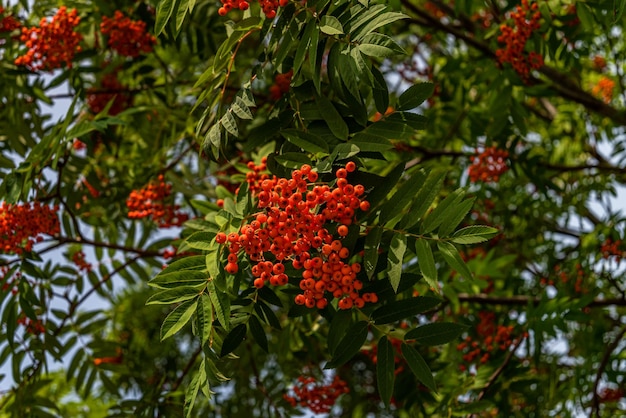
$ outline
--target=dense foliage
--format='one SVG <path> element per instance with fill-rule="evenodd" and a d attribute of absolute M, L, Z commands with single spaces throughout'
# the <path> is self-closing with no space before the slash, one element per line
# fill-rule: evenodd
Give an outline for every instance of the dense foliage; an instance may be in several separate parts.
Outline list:
<path fill-rule="evenodd" d="M 355 417 L 372 416 L 617 416 L 626 410 L 626 312 L 624 184 L 626 180 L 624 2 L 549 0 L 434 1 L 412 0 L 254 0 L 26 1 L 0 7 L 0 318 L 0 417 L 208 416 L 294 416 L 313 413 Z"/>

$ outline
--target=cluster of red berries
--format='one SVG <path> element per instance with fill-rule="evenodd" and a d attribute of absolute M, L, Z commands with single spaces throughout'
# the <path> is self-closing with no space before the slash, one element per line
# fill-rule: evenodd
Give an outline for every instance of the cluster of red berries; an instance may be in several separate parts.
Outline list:
<path fill-rule="evenodd" d="M 602 257 L 605 259 L 608 259 L 615 256 L 615 259 L 618 263 L 621 262 L 622 258 L 626 257 L 626 250 L 619 248 L 622 247 L 622 240 L 613 241 L 612 239 L 608 238 L 602 243 L 601 248 Z"/>
<path fill-rule="evenodd" d="M 313 413 L 320 414 L 329 413 L 336 402 L 338 397 L 350 391 L 346 382 L 342 380 L 339 376 L 335 375 L 334 379 L 330 383 L 320 382 L 315 377 L 307 376 L 301 376 L 297 379 L 297 383 L 292 387 L 293 395 L 284 394 L 283 398 L 295 407 L 298 405 L 309 408 Z"/>
<path fill-rule="evenodd" d="M 440 19 L 446 17 L 446 13 L 433 2 L 429 1 L 427 1 L 424 5 L 424 9 L 428 12 L 434 17 Z"/>
<path fill-rule="evenodd" d="M 604 387 L 599 394 L 599 398 L 600 402 L 605 403 L 617 402 L 618 401 L 626 396 L 626 391 L 622 388 L 612 388 Z"/>
<path fill-rule="evenodd" d="M 273 19 L 276 15 L 276 11 L 279 6 L 282 7 L 286 6 L 289 2 L 289 0 L 258 0 L 263 11 L 267 18 Z M 233 9 L 247 10 L 250 6 L 249 2 L 245 0 L 220 0 L 223 6 L 218 9 L 218 13 L 220 16 L 224 16 Z"/>
<path fill-rule="evenodd" d="M 45 17 L 40 21 L 40 27 L 22 28 L 22 33 L 20 39 L 29 48 L 25 55 L 19 56 L 15 61 L 15 65 L 23 65 L 34 71 L 43 69 L 48 71 L 60 68 L 65 65 L 69 68 L 76 53 L 81 51 L 80 43 L 83 38 L 81 34 L 73 31 L 80 21 L 76 8 L 68 12 L 66 7 L 62 5 L 49 22 Z"/>
<path fill-rule="evenodd" d="M 597 97 L 601 98 L 605 103 L 611 103 L 613 96 L 613 91 L 615 86 L 615 82 L 609 78 L 604 76 L 600 78 L 597 84 L 593 86 L 592 90 L 592 94 Z"/>
<path fill-rule="evenodd" d="M 1 289 L 4 293 L 10 290 L 13 295 L 15 295 L 18 293 L 18 289 L 17 284 L 22 277 L 22 273 L 18 271 L 9 276 L 9 266 L 0 267 L 0 283 L 2 283 Z"/>
<path fill-rule="evenodd" d="M 2 244 L 0 247 L 0 252 L 20 254 L 32 251 L 33 245 L 37 242 L 41 242 L 43 239 L 42 235 L 45 234 L 53 236 L 60 233 L 60 226 L 57 213 L 58 207 L 51 207 L 42 205 L 38 202 L 21 204 L 8 204 L 3 201 L 0 207 L 0 240 Z"/>
<path fill-rule="evenodd" d="M 528 0 L 522 0 L 522 4 L 516 8 L 516 11 L 512 12 L 511 17 L 514 22 L 514 28 L 504 24 L 500 26 L 501 34 L 497 39 L 499 43 L 504 43 L 506 47 L 496 50 L 496 56 L 500 64 L 509 63 L 513 68 L 524 80 L 528 79 L 531 69 L 537 69 L 543 66 L 543 57 L 535 52 L 525 53 L 525 46 L 533 31 L 540 29 L 539 21 L 541 17 L 537 3 L 529 4 Z"/>
<path fill-rule="evenodd" d="M 233 232 L 227 235 L 223 232 L 217 233 L 216 242 L 228 245 L 229 253 L 225 271 L 234 275 L 238 270 L 238 253 L 242 250 L 255 265 L 251 268 L 255 287 L 260 288 L 268 284 L 278 286 L 288 284 L 284 262 L 289 261 L 294 269 L 303 270 L 299 286 L 303 292 L 295 297 L 295 303 L 322 310 L 328 304 L 327 293 L 338 299 L 339 309 L 362 308 L 366 302 L 377 303 L 377 295 L 373 293 L 358 294 L 364 284 L 356 278 L 361 269 L 360 263 L 347 263 L 351 252 L 327 228 L 331 228 L 340 238 L 347 236 L 357 210 L 368 211 L 369 203 L 361 198 L 365 191 L 362 185 L 350 185 L 346 177 L 357 168 L 355 162 L 348 162 L 345 167 L 336 171 L 336 185 L 332 188 L 327 184 L 317 184 L 318 174 L 305 164 L 298 170 L 293 171 L 290 179 L 273 177 L 262 174 L 256 169 L 247 174 L 248 187 L 256 197 L 259 211 L 252 221 L 241 226 L 239 233 Z"/>
<path fill-rule="evenodd" d="M 602 71 L 606 69 L 607 65 L 607 62 L 605 58 L 599 55 L 597 55 L 593 57 L 592 63 L 594 70 L 602 72 Z"/>
<path fill-rule="evenodd" d="M 132 104 L 132 96 L 127 93 L 128 89 L 119 82 L 116 73 L 107 73 L 102 79 L 98 88 L 90 88 L 87 92 L 87 105 L 90 111 L 94 114 L 100 113 L 106 106 L 109 102 L 113 101 L 108 111 L 108 115 L 117 115 Z"/>
<path fill-rule="evenodd" d="M 506 161 L 509 155 L 508 151 L 499 149 L 495 147 L 489 147 L 480 152 L 476 150 L 477 154 L 470 157 L 471 164 L 468 171 L 470 182 L 498 182 L 501 175 L 506 172 L 509 168 Z"/>
<path fill-rule="evenodd" d="M 576 279 L 574 283 L 574 291 L 577 293 L 587 293 L 588 291 L 583 288 L 583 281 L 585 276 L 585 272 L 580 263 L 577 263 L 575 267 L 576 269 Z M 554 271 L 555 275 L 559 278 L 562 284 L 567 284 L 570 280 L 571 273 L 565 270 L 561 269 L 561 265 L 554 265 Z M 542 277 L 540 280 L 540 284 L 543 285 L 555 286 L 555 281 L 551 278 Z"/>
<path fill-rule="evenodd" d="M 404 340 L 396 338 L 389 338 L 389 340 L 392 345 L 394 349 L 394 361 L 395 367 L 394 374 L 397 375 L 402 372 L 405 368 L 405 361 L 401 353 L 401 346 Z M 377 363 L 377 353 L 378 345 L 373 345 L 370 349 L 362 351 L 372 362 L 375 366 Z"/>
<path fill-rule="evenodd" d="M 115 12 L 113 19 L 105 16 L 104 15 L 100 27 L 102 34 L 108 36 L 108 40 L 107 45 L 119 54 L 123 56 L 135 58 L 142 54 L 151 52 L 156 42 L 156 37 L 146 31 L 146 23 L 140 20 L 136 21 L 132 20 L 119 10 Z"/>
<path fill-rule="evenodd" d="M 0 33 L 12 32 L 17 29 L 21 28 L 21 23 L 11 15 L 4 16 L 5 10 L 4 8 L 0 6 Z"/>
<path fill-rule="evenodd" d="M 91 271 L 92 269 L 92 264 L 86 261 L 85 253 L 81 250 L 75 252 L 71 255 L 71 259 L 78 268 L 80 272 L 81 271 L 87 273 Z"/>
<path fill-rule="evenodd" d="M 93 363 L 96 367 L 102 364 L 121 364 L 123 360 L 123 354 L 122 350 L 118 347 L 116 350 L 117 354 L 116 356 L 98 357 L 93 359 Z"/>
<path fill-rule="evenodd" d="M 285 94 L 289 91 L 292 79 L 293 74 L 293 70 L 289 70 L 288 72 L 282 74 L 278 74 L 275 76 L 274 83 L 269 89 L 270 96 L 273 100 L 277 100 L 281 98 Z"/>
<path fill-rule="evenodd" d="M 20 325 L 24 326 L 26 332 L 33 335 L 37 335 L 45 333 L 45 326 L 41 320 L 32 320 L 24 315 L 23 314 L 18 317 L 17 322 Z"/>
<path fill-rule="evenodd" d="M 490 357 L 494 351 L 500 350 L 505 351 L 513 344 L 513 339 L 512 335 L 515 328 L 511 325 L 507 326 L 500 325 L 496 325 L 496 314 L 493 312 L 482 311 L 478 313 L 480 321 L 476 328 L 479 339 L 474 341 L 471 336 L 467 336 L 464 341 L 457 345 L 457 350 L 463 352 L 463 360 L 469 364 L 476 362 L 477 358 L 480 364 L 484 364 L 488 362 Z M 461 370 L 465 370 L 467 365 L 460 365 Z"/>
<path fill-rule="evenodd" d="M 132 191 L 127 199 L 126 204 L 129 210 L 128 216 L 132 219 L 150 218 L 161 228 L 165 228 L 175 226 L 180 226 L 188 220 L 188 215 L 179 211 L 179 205 L 165 203 L 171 195 L 172 185 L 164 181 L 164 175 L 159 175 L 156 182 L 151 182 L 141 189 Z"/>

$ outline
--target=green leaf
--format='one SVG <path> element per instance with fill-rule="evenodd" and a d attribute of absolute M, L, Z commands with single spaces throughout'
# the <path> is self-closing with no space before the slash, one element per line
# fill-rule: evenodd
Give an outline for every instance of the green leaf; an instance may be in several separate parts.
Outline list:
<path fill-rule="evenodd" d="M 386 35 L 378 33 L 371 33 L 362 39 L 361 43 L 358 45 L 357 49 L 364 54 L 368 56 L 385 58 L 391 56 L 401 54 L 406 54 L 406 51 L 401 47 L 390 37 Z M 405 108 L 400 110 L 406 110 Z"/>
<path fill-rule="evenodd" d="M 404 111 L 414 109 L 420 105 L 434 93 L 434 83 L 418 83 L 408 88 L 398 99 L 398 110 Z"/>
<path fill-rule="evenodd" d="M 421 326 L 407 332 L 404 337 L 404 341 L 413 340 L 420 344 L 431 346 L 446 344 L 459 337 L 468 327 L 462 324 L 447 322 L 436 322 Z"/>
<path fill-rule="evenodd" d="M 317 96 L 318 109 L 322 117 L 325 121 L 333 134 L 338 138 L 344 140 L 344 141 L 348 139 L 349 130 L 347 125 L 343 118 L 329 99 L 324 96 Z"/>
<path fill-rule="evenodd" d="M 170 264 L 155 277 L 155 279 L 160 276 L 179 271 L 186 270 L 202 270 L 206 268 L 205 260 L 205 256 L 200 255 L 198 256 L 191 256 L 176 260 Z"/>
<path fill-rule="evenodd" d="M 376 109 L 380 114 L 384 114 L 387 110 L 389 106 L 389 96 L 388 87 L 385 78 L 377 67 L 373 66 L 371 70 L 373 77 L 372 95 L 375 103 Z"/>
<path fill-rule="evenodd" d="M 203 358 L 198 371 L 193 376 L 190 383 L 185 392 L 184 410 L 184 414 L 185 418 L 190 418 L 193 416 L 192 413 L 196 398 L 200 388 L 208 384 L 206 372 L 205 363 L 206 359 Z"/>
<path fill-rule="evenodd" d="M 407 229 L 413 226 L 422 218 L 437 196 L 442 188 L 446 173 L 444 170 L 433 170 L 428 175 L 421 188 L 413 198 L 413 203 L 406 215 L 400 223 L 400 227 Z"/>
<path fill-rule="evenodd" d="M 220 120 L 220 124 L 225 128 L 227 132 L 236 137 L 238 137 L 238 128 L 237 123 L 235 118 L 230 111 L 227 111 L 222 117 Z"/>
<path fill-rule="evenodd" d="M 262 326 L 259 320 L 255 315 L 250 315 L 249 322 L 250 330 L 254 338 L 257 343 L 265 352 L 269 352 L 268 345 L 267 337 L 265 331 Z"/>
<path fill-rule="evenodd" d="M 319 29 L 321 32 L 331 36 L 336 35 L 340 35 L 344 34 L 344 30 L 342 25 L 336 17 L 329 15 L 323 15 L 320 20 L 320 25 Z"/>
<path fill-rule="evenodd" d="M 471 273 L 469 269 L 465 263 L 460 256 L 459 252 L 453 244 L 446 242 L 438 241 L 438 247 L 444 259 L 449 266 L 456 271 L 467 280 L 472 280 L 473 278 Z"/>
<path fill-rule="evenodd" d="M 380 217 L 381 222 L 386 222 L 392 220 L 402 212 L 414 199 L 417 193 L 423 187 L 425 176 L 424 172 L 420 170 L 416 170 L 397 190 L 382 207 Z M 397 221 L 392 224 L 387 224 L 388 229 L 393 227 Z"/>
<path fill-rule="evenodd" d="M 231 310 L 230 303 L 230 299 L 227 293 L 220 290 L 212 286 L 209 289 L 209 295 L 216 314 L 217 318 L 224 329 L 227 330 L 230 328 L 230 314 Z"/>
<path fill-rule="evenodd" d="M 165 274 L 161 274 L 150 280 L 148 284 L 153 287 L 161 289 L 171 289 L 183 286 L 188 286 L 196 288 L 204 283 L 207 283 L 208 277 L 208 273 L 203 270 L 184 270 Z"/>
<path fill-rule="evenodd" d="M 217 234 L 215 232 L 199 231 L 192 234 L 184 240 L 189 247 L 200 250 L 210 250 L 214 248 L 215 244 L 213 240 Z"/>
<path fill-rule="evenodd" d="M 484 242 L 492 238 L 498 234 L 499 230 L 495 228 L 487 226 L 479 225 L 473 225 L 461 229 L 455 232 L 452 236 L 451 241 L 458 244 L 474 244 Z"/>
<path fill-rule="evenodd" d="M 308 21 L 305 27 L 297 47 L 296 53 L 294 57 L 293 70 L 293 76 L 297 75 L 303 63 L 310 45 L 313 32 L 317 32 L 316 21 L 312 19 Z"/>
<path fill-rule="evenodd" d="M 403 342 L 401 349 L 403 356 L 416 378 L 429 389 L 436 392 L 436 385 L 431 372 L 427 364 L 419 352 L 412 347 L 404 343 Z"/>
<path fill-rule="evenodd" d="M 395 233 L 392 237 L 388 254 L 388 277 L 393 289 L 397 292 L 398 287 L 402 271 L 403 260 L 407 245 L 407 236 L 401 233 Z"/>
<path fill-rule="evenodd" d="M 272 289 L 266 286 L 258 290 L 258 294 L 261 299 L 271 304 L 279 307 L 283 307 L 283 303 L 280 299 Z"/>
<path fill-rule="evenodd" d="M 149 297 L 145 305 L 162 304 L 171 304 L 178 303 L 192 299 L 200 294 L 199 288 L 190 286 L 182 286 L 171 289 L 169 289 L 158 292 Z"/>
<path fill-rule="evenodd" d="M 367 234 L 365 239 L 364 250 L 364 257 L 363 261 L 366 273 L 369 279 L 371 279 L 375 271 L 379 256 L 378 251 L 383 232 L 383 227 L 377 226 L 369 230 Z"/>
<path fill-rule="evenodd" d="M 161 34 L 169 20 L 173 12 L 176 1 L 172 0 L 161 0 L 158 4 L 156 9 L 155 30 L 155 35 L 157 36 Z"/>
<path fill-rule="evenodd" d="M 341 337 L 345 335 L 347 330 L 351 324 L 352 314 L 350 310 L 338 310 L 333 318 L 330 323 L 327 340 L 328 350 L 333 356 L 341 339 Z"/>
<path fill-rule="evenodd" d="M 380 136 L 374 135 L 369 134 L 365 132 L 359 132 L 352 137 L 349 143 L 355 144 L 359 148 L 361 152 L 382 152 L 387 151 L 393 148 L 393 144 L 386 138 Z"/>
<path fill-rule="evenodd" d="M 236 96 L 234 102 L 231 106 L 231 110 L 241 119 L 253 119 L 253 115 L 251 111 L 244 101 L 240 96 Z"/>
<path fill-rule="evenodd" d="M 421 273 L 429 286 L 435 290 L 435 292 L 439 293 L 438 275 L 431 247 L 427 239 L 416 239 L 416 253 Z"/>
<path fill-rule="evenodd" d="M 329 149 L 328 144 L 320 136 L 307 132 L 296 129 L 287 129 L 281 130 L 280 134 L 288 141 L 306 151 L 314 154 L 319 153 L 329 154 Z"/>
<path fill-rule="evenodd" d="M 175 26 L 177 35 L 179 33 L 189 8 L 189 0 L 179 0 L 176 15 L 176 22 Z"/>
<path fill-rule="evenodd" d="M 197 307 L 197 300 L 188 300 L 190 301 L 183 302 L 166 316 L 160 330 L 160 335 L 161 341 L 175 334 L 187 324 L 191 318 Z"/>
<path fill-rule="evenodd" d="M 246 324 L 239 324 L 229 332 L 224 339 L 221 350 L 220 354 L 221 358 L 230 353 L 236 349 L 243 341 L 245 337 L 247 331 Z"/>
<path fill-rule="evenodd" d="M 368 323 L 365 321 L 359 321 L 350 327 L 338 345 L 331 361 L 326 364 L 324 368 L 327 369 L 336 368 L 342 365 L 351 359 L 361 348 L 364 342 L 366 341 L 368 332 Z"/>
<path fill-rule="evenodd" d="M 439 305 L 442 301 L 441 299 L 432 297 L 423 296 L 419 296 L 392 302 L 378 308 L 372 312 L 371 317 L 375 324 L 379 325 L 391 323 L 411 317 L 429 310 Z"/>
<path fill-rule="evenodd" d="M 442 217 L 442 222 L 438 232 L 439 238 L 444 238 L 454 231 L 454 230 L 461 222 L 465 218 L 472 207 L 474 202 L 475 198 L 471 198 L 461 202 L 458 206 L 451 206 Z"/>
<path fill-rule="evenodd" d="M 311 165 L 311 161 L 309 157 L 302 153 L 298 152 L 286 152 L 280 155 L 276 155 L 275 158 L 276 162 L 277 162 L 285 167 L 293 169 L 299 169 L 303 164 L 307 164 Z"/>
<path fill-rule="evenodd" d="M 393 346 L 386 336 L 382 336 L 378 342 L 377 349 L 377 362 L 376 366 L 377 384 L 380 397 L 388 408 L 393 394 L 394 381 L 395 377 L 395 354 Z"/>
<path fill-rule="evenodd" d="M 451 193 L 442 201 L 437 205 L 429 215 L 425 217 L 420 229 L 421 233 L 424 234 L 428 233 L 440 226 L 446 217 L 450 207 L 457 207 L 461 203 L 464 193 L 463 189 L 457 189 Z"/>
<path fill-rule="evenodd" d="M 377 29 L 398 20 L 408 18 L 408 16 L 402 13 L 392 12 L 385 12 L 383 13 L 378 13 L 377 16 L 372 19 L 368 20 L 366 24 L 359 28 L 351 31 L 351 35 L 355 41 L 361 41 L 364 37 L 372 32 Z"/>
<path fill-rule="evenodd" d="M 213 320 L 213 308 L 210 297 L 205 293 L 203 293 L 198 300 L 198 302 L 196 314 L 198 326 L 198 331 L 201 337 L 201 342 L 203 346 L 211 339 L 211 335 Z"/>

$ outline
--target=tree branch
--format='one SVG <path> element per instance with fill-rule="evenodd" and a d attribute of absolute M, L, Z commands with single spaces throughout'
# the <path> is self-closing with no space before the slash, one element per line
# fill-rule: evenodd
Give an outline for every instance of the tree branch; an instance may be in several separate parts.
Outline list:
<path fill-rule="evenodd" d="M 461 293 L 457 295 L 459 301 L 462 302 L 474 303 L 486 305 L 519 306 L 526 306 L 530 304 L 536 306 L 540 304 L 543 299 L 535 297 L 522 295 L 504 296 L 496 296 L 482 293 L 480 294 L 472 295 L 465 293 Z M 586 307 L 595 308 L 614 306 L 626 306 L 626 298 L 608 298 L 604 299 L 595 299 L 586 305 Z"/>

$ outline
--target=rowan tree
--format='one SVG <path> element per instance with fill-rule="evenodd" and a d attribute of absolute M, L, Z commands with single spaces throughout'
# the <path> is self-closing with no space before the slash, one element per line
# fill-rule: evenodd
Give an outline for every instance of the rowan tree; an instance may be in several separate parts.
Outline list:
<path fill-rule="evenodd" d="M 222 0 L 58 1 L 12 2 L 0 8 L 0 282 L 0 341 L 0 417 L 240 416 L 281 417 L 320 414 L 357 417 L 374 416 L 618 416 L 626 411 L 626 313 L 624 184 L 626 180 L 623 39 L 625 2 L 557 0 L 430 1 L 320 0 L 240 1 Z"/>

